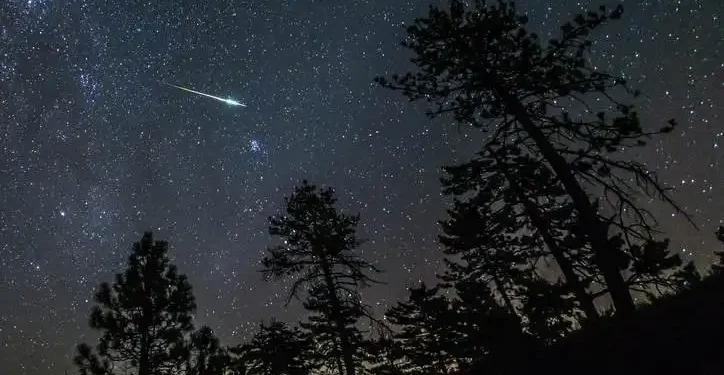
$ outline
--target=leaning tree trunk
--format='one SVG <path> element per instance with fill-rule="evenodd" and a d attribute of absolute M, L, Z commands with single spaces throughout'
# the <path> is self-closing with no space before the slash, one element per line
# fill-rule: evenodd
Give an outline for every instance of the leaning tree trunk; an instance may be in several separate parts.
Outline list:
<path fill-rule="evenodd" d="M 518 321 L 520 324 L 520 317 L 515 308 L 510 297 L 507 292 L 507 288 L 504 285 L 502 280 L 496 274 L 492 274 L 492 280 L 495 287 L 501 295 L 504 304 L 508 310 Z"/>
<path fill-rule="evenodd" d="M 615 256 L 608 247 L 608 234 L 606 228 L 599 219 L 595 209 L 591 203 L 588 196 L 574 175 L 566 160 L 558 153 L 542 131 L 538 128 L 521 102 L 500 87 L 496 87 L 497 94 L 502 98 L 515 117 L 520 123 L 525 131 L 537 145 L 543 157 L 549 164 L 571 198 L 587 234 L 598 267 L 602 273 L 618 315 L 623 316 L 630 315 L 635 309 L 635 305 L 627 286 L 619 270 L 618 263 Z"/>
<path fill-rule="evenodd" d="M 572 264 L 551 234 L 551 228 L 536 205 L 527 198 L 517 182 L 507 169 L 506 165 L 497 157 L 495 157 L 497 163 L 501 166 L 501 170 L 510 184 L 511 188 L 518 199 L 523 205 L 533 225 L 538 231 L 559 266 L 564 277 L 567 283 L 572 289 L 576 295 L 582 308 L 586 315 L 587 319 L 594 321 L 598 319 L 599 315 L 591 296 L 586 290 L 575 271 Z"/>

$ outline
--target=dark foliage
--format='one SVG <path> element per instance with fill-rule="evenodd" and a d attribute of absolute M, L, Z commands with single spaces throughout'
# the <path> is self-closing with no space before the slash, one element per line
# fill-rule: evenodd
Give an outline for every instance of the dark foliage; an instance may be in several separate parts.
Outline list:
<path fill-rule="evenodd" d="M 177 268 L 170 263 L 167 255 L 168 245 L 165 241 L 153 241 L 152 233 L 147 232 L 139 242 L 135 243 L 125 273 L 117 274 L 113 285 L 103 282 L 95 296 L 96 306 L 91 310 L 90 327 L 102 334 L 94 351 L 88 344 L 79 344 L 75 362 L 82 375 L 100 375 L 123 374 L 132 371 L 140 375 L 153 375 L 176 374 L 186 363 L 189 348 L 187 338 L 193 329 L 192 316 L 196 307 L 189 283 L 184 275 L 178 273 Z"/>
<path fill-rule="evenodd" d="M 400 375 L 405 374 L 402 350 L 398 346 L 394 339 L 394 334 L 387 330 L 384 334 L 380 335 L 377 339 L 368 341 L 366 349 L 368 368 L 370 373 L 376 375 Z"/>
<path fill-rule="evenodd" d="M 292 195 L 286 199 L 286 213 L 269 218 L 269 231 L 272 236 L 282 238 L 283 244 L 268 249 L 268 256 L 263 259 L 263 272 L 266 278 L 279 278 L 292 277 L 294 281 L 289 298 L 299 297 L 300 287 L 307 286 L 310 291 L 304 307 L 315 313 L 307 328 L 330 340 L 329 344 L 339 366 L 340 374 L 355 375 L 356 369 L 360 366 L 354 344 L 358 341 L 355 324 L 360 315 L 371 316 L 361 302 L 359 289 L 375 281 L 367 274 L 379 272 L 375 267 L 358 256 L 355 251 L 361 243 L 355 233 L 359 217 L 338 212 L 335 207 L 336 199 L 331 188 L 318 189 L 304 181 L 302 186 L 296 187 Z"/>
<path fill-rule="evenodd" d="M 537 345 L 534 337 L 524 332 L 519 317 L 503 308 L 496 302 L 486 284 L 470 280 L 463 280 L 453 284 L 456 297 L 453 301 L 453 310 L 456 316 L 452 329 L 457 338 L 452 343 L 459 370 L 466 373 L 497 373 L 503 368 L 507 368 L 510 362 L 518 361 L 527 356 Z"/>
<path fill-rule="evenodd" d="M 183 373 L 190 375 L 223 375 L 230 366 L 230 358 L 225 348 L 222 347 L 218 339 L 214 334 L 211 328 L 204 326 L 192 334 L 190 343 L 187 363 Z"/>
<path fill-rule="evenodd" d="M 401 371 L 411 374 L 442 374 L 454 370 L 465 372 L 482 370 L 493 371 L 533 349 L 534 339 L 523 332 L 519 319 L 497 303 L 485 283 L 462 281 L 454 284 L 454 297 L 450 298 L 443 295 L 440 285 L 429 289 L 425 284 L 409 289 L 410 294 L 407 300 L 399 303 L 388 311 L 386 316 L 393 325 L 395 333 L 383 343 L 389 345 L 384 369 L 392 373 Z"/>
<path fill-rule="evenodd" d="M 467 194 L 462 198 L 455 198 L 452 208 L 448 210 L 449 219 L 441 222 L 443 234 L 440 239 L 446 254 L 452 256 L 449 273 L 443 279 L 471 278 L 491 283 L 508 310 L 516 312 L 517 300 L 534 296 L 526 291 L 531 287 L 537 288 L 546 281 L 538 277 L 538 270 L 544 268 L 550 269 L 552 263 L 557 265 L 563 277 L 559 287 L 549 286 L 561 293 L 559 297 L 571 300 L 564 311 L 550 311 L 557 315 L 581 315 L 571 310 L 580 309 L 590 318 L 597 318 L 598 314 L 588 289 L 591 278 L 582 276 L 576 268 L 578 263 L 582 263 L 582 254 L 587 253 L 569 232 L 576 222 L 572 217 L 573 208 L 565 202 L 563 194 L 552 175 L 529 157 L 513 150 L 504 151 L 491 147 L 471 161 L 459 166 L 446 168 L 447 175 L 443 180 L 444 193 L 458 195 Z M 575 294 L 575 299 L 567 298 Z"/>
<path fill-rule="evenodd" d="M 310 289 L 308 298 L 303 305 L 305 309 L 311 313 L 300 325 L 306 336 L 311 338 L 311 343 L 314 349 L 310 361 L 317 368 L 337 368 L 342 374 L 347 366 L 344 362 L 343 349 L 339 337 L 345 337 L 348 343 L 350 356 L 356 371 L 362 367 L 366 356 L 365 350 L 367 343 L 364 334 L 358 324 L 362 318 L 369 314 L 359 301 L 359 295 L 353 294 L 340 294 L 336 305 L 331 302 L 325 285 L 317 284 Z M 340 334 L 340 326 L 338 316 L 342 317 L 341 322 L 343 335 Z M 338 307 L 337 311 L 334 306 Z"/>
<path fill-rule="evenodd" d="M 501 0 L 491 5 L 479 0 L 470 10 L 456 0 L 447 11 L 431 7 L 428 17 L 417 19 L 408 29 L 408 39 L 402 44 L 416 54 L 412 61 L 419 71 L 376 81 L 388 88 L 401 91 L 412 100 L 426 100 L 434 105 L 431 116 L 451 114 L 458 123 L 479 127 L 489 132 L 488 145 L 501 145 L 509 149 L 519 150 L 550 171 L 567 196 L 567 203 L 575 211 L 576 227 L 569 230 L 590 245 L 591 257 L 620 315 L 630 314 L 635 308 L 625 280 L 620 271 L 617 252 L 610 250 L 608 232 L 613 228 L 633 247 L 637 241 L 652 241 L 655 233 L 655 222 L 649 213 L 636 203 L 636 194 L 643 193 L 662 199 L 678 209 L 654 175 L 642 164 L 617 157 L 621 150 L 645 145 L 648 136 L 672 131 L 673 121 L 659 131 L 644 131 L 634 107 L 617 98 L 638 95 L 626 87 L 626 81 L 590 66 L 588 56 L 591 46 L 590 34 L 602 25 L 621 16 L 623 7 L 582 14 L 561 27 L 561 37 L 543 43 L 538 36 L 526 30 L 527 18 L 518 14 L 512 2 Z M 589 191 L 603 191 L 602 205 L 613 214 L 604 217 Z M 584 295 L 580 289 L 574 291 L 580 297 Z M 588 304 L 589 316 L 593 314 Z"/>
<path fill-rule="evenodd" d="M 290 327 L 282 322 L 273 320 L 268 324 L 261 324 L 259 330 L 250 342 L 230 350 L 237 356 L 237 368 L 244 368 L 240 375 L 309 375 L 311 365 L 310 356 L 312 352 L 311 340 L 309 336 L 305 335 L 296 327 Z"/>
<path fill-rule="evenodd" d="M 391 308 L 386 314 L 387 319 L 395 326 L 399 327 L 398 331 L 392 338 L 397 355 L 394 359 L 400 363 L 399 368 L 407 373 L 419 374 L 440 373 L 445 373 L 455 362 L 454 348 L 456 336 L 451 329 L 458 318 L 454 312 L 451 303 L 446 297 L 439 295 L 439 287 L 428 288 L 424 283 L 417 287 L 410 288 L 408 300 L 399 303 Z"/>

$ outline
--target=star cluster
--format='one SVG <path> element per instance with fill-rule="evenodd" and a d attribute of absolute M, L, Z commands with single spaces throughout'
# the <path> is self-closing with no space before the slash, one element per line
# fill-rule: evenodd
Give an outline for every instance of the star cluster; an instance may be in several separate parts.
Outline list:
<path fill-rule="evenodd" d="M 0 3 L 0 362 L 8 375 L 70 372 L 75 344 L 88 335 L 87 316 L 95 287 L 123 269 L 131 245 L 147 228 L 171 243 L 175 263 L 189 276 L 199 303 L 198 320 L 215 328 L 226 344 L 239 343 L 259 321 L 272 315 L 295 320 L 300 310 L 283 306 L 287 292 L 282 285 L 262 282 L 257 265 L 269 241 L 264 218 L 278 210 L 292 187 L 303 179 L 336 187 L 344 208 L 362 215 L 365 255 L 385 269 L 388 286 L 366 291 L 369 301 L 382 307 L 403 295 L 406 283 L 433 275 L 440 264 L 436 220 L 443 218 L 444 203 L 439 187 L 440 166 L 469 158 L 481 143 L 478 132 L 449 125 L 447 120 L 431 121 L 424 117 L 424 108 L 372 84 L 374 76 L 409 69 L 408 53 L 399 47 L 407 22 L 426 13 L 427 2 L 394 0 L 172 1 L 6 0 Z M 644 92 L 642 111 L 647 123 L 662 124 L 672 116 L 682 124 L 677 131 L 635 155 L 659 173 L 664 182 L 678 189 L 675 198 L 693 215 L 701 230 L 697 231 L 662 205 L 652 202 L 649 207 L 660 216 L 662 227 L 684 254 L 706 266 L 715 244 L 712 233 L 724 217 L 724 129 L 721 99 L 724 95 L 724 40 L 721 35 L 724 6 L 719 0 L 627 0 L 624 19 L 603 29 L 596 44 L 593 64 L 623 75 Z M 539 33 L 552 36 L 561 22 L 597 1 L 518 1 Z M 248 107 L 235 107 L 167 87 L 164 81 L 244 102 Z"/>

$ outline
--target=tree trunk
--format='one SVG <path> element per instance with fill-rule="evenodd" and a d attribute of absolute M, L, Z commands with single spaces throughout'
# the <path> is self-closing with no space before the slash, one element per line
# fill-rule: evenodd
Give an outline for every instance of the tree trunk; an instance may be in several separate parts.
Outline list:
<path fill-rule="evenodd" d="M 138 375 L 151 375 L 151 366 L 150 362 L 151 350 L 151 325 L 153 321 L 153 306 L 150 297 L 152 293 L 150 285 L 154 282 L 154 271 L 149 259 L 146 259 L 143 268 L 143 285 L 144 291 L 143 295 L 144 301 L 142 307 L 142 313 L 140 325 L 141 339 L 139 354 Z"/>
<path fill-rule="evenodd" d="M 322 267 L 329 297 L 334 321 L 338 332 L 343 359 L 345 365 L 346 375 L 355 375 L 355 368 L 353 354 L 346 328 L 344 322 L 344 318 L 341 314 L 341 303 L 336 292 L 334 281 L 332 277 L 332 271 L 327 259 L 322 258 Z"/>
<path fill-rule="evenodd" d="M 496 288 L 500 293 L 504 303 L 510 313 L 514 315 L 520 322 L 520 318 L 507 292 L 507 288 L 505 288 L 503 282 L 499 279 L 497 275 L 493 274 L 492 278 Z"/>
<path fill-rule="evenodd" d="M 550 233 L 547 223 L 542 217 L 535 207 L 528 208 L 531 219 L 541 235 L 545 243 L 559 266 L 564 277 L 567 283 L 572 289 L 576 295 L 582 308 L 586 315 L 587 319 L 594 321 L 600 317 L 591 296 L 586 290 L 575 271 L 573 265 L 565 255 L 564 251 L 560 248 Z M 525 206 L 535 206 L 526 200 Z"/>
<path fill-rule="evenodd" d="M 575 177 L 566 160 L 558 153 L 542 131 L 538 128 L 521 102 L 517 98 L 513 97 L 500 87 L 496 87 L 496 91 L 528 134 L 538 147 L 542 155 L 551 167 L 571 198 L 587 233 L 596 262 L 603 275 L 618 315 L 623 316 L 629 316 L 635 309 L 635 305 L 627 286 L 619 270 L 616 258 L 607 246 L 608 240 L 608 234 L 605 227 L 598 217 L 596 211 L 582 187 Z"/>
<path fill-rule="evenodd" d="M 144 329 L 141 336 L 142 336 L 141 340 L 142 340 L 140 351 L 139 365 L 138 370 L 138 375 L 150 375 L 150 358 L 148 338 L 148 329 Z"/>
<path fill-rule="evenodd" d="M 550 227 L 537 206 L 527 198 L 520 187 L 517 182 L 507 169 L 505 164 L 496 156 L 496 161 L 501 167 L 503 173 L 510 184 L 510 186 L 524 207 L 533 225 L 537 229 L 554 258 L 558 264 L 567 282 L 571 287 L 576 295 L 583 310 L 589 320 L 594 321 L 600 317 L 590 294 L 588 293 L 575 272 L 572 264 L 557 243 L 551 234 Z"/>

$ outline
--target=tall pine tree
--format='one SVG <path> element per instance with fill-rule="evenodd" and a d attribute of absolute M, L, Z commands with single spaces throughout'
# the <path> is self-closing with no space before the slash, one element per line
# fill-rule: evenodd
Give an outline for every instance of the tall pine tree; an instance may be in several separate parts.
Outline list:
<path fill-rule="evenodd" d="M 85 343 L 79 345 L 75 361 L 81 375 L 119 375 L 123 374 L 152 375 L 176 375 L 188 358 L 188 344 L 187 339 L 193 330 L 192 317 L 196 307 L 190 286 L 185 275 L 179 274 L 177 268 L 169 262 L 168 245 L 165 241 L 154 241 L 151 232 L 146 232 L 140 242 L 135 243 L 125 273 L 117 274 L 113 285 L 103 282 L 95 296 L 96 305 L 92 310 L 90 317 L 90 327 L 101 334 L 95 350 Z"/>
<path fill-rule="evenodd" d="M 318 188 L 305 180 L 301 186 L 296 187 L 292 195 L 286 198 L 285 214 L 269 217 L 269 234 L 282 240 L 282 244 L 268 249 L 268 254 L 262 261 L 263 273 L 267 279 L 291 277 L 295 279 L 289 298 L 298 297 L 305 286 L 313 292 L 304 307 L 320 312 L 319 300 L 326 304 L 322 315 L 333 330 L 331 346 L 338 348 L 336 357 L 344 371 L 344 375 L 354 375 L 360 365 L 356 357 L 356 349 L 353 344 L 356 339 L 350 331 L 351 319 L 356 321 L 357 317 L 351 315 L 366 311 L 359 296 L 359 289 L 375 281 L 367 274 L 379 272 L 376 267 L 361 258 L 356 251 L 361 242 L 356 235 L 356 228 L 360 216 L 341 213 L 335 207 L 336 199 L 331 188 Z"/>
<path fill-rule="evenodd" d="M 457 122 L 483 128 L 490 132 L 489 143 L 510 143 L 529 154 L 552 172 L 576 213 L 578 231 L 589 245 L 595 262 L 619 315 L 629 315 L 636 307 L 620 269 L 619 255 L 609 247 L 609 228 L 615 228 L 629 238 L 649 240 L 653 238 L 655 224 L 647 211 L 636 204 L 635 194 L 642 192 L 662 199 L 678 209 L 653 175 L 642 164 L 616 157 L 621 150 L 645 145 L 645 137 L 672 130 L 673 121 L 659 131 L 644 131 L 633 107 L 617 98 L 619 94 L 637 94 L 626 86 L 626 81 L 590 65 L 591 33 L 609 20 L 621 18 L 622 6 L 609 11 L 602 7 L 599 12 L 588 12 L 563 25 L 560 37 L 543 43 L 537 35 L 526 30 L 527 17 L 519 15 L 511 1 L 500 0 L 491 5 L 479 0 L 468 10 L 461 0 L 453 0 L 449 12 L 431 6 L 429 16 L 415 20 L 408 30 L 408 39 L 402 44 L 415 54 L 412 60 L 419 70 L 401 76 L 393 75 L 390 80 L 381 77 L 376 80 L 387 88 L 401 91 L 412 100 L 424 99 L 436 105 L 430 116 L 452 114 Z M 616 216 L 607 222 L 601 220 L 596 200 L 591 199 L 590 191 L 603 191 L 605 199 L 599 202 L 607 204 Z"/>

